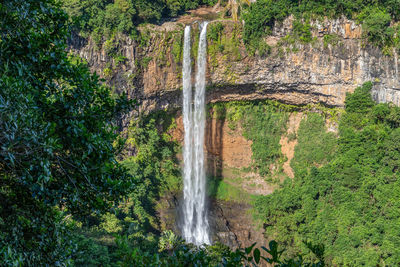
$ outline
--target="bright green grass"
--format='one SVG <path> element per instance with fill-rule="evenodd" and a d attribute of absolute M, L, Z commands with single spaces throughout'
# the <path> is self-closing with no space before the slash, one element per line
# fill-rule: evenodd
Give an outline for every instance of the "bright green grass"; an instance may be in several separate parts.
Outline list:
<path fill-rule="evenodd" d="M 220 200 L 227 201 L 231 201 L 252 204 L 258 197 L 257 195 L 253 195 L 247 192 L 240 188 L 230 184 L 219 178 L 211 177 L 208 180 L 207 194 L 211 197 Z"/>

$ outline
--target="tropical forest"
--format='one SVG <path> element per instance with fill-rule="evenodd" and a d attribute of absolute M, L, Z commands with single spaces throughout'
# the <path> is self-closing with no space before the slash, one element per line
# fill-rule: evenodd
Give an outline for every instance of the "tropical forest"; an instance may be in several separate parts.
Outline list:
<path fill-rule="evenodd" d="M 39 0 L 0 0 L 0 266 L 177 267 L 249 267 L 400 266 L 400 0 Z"/>

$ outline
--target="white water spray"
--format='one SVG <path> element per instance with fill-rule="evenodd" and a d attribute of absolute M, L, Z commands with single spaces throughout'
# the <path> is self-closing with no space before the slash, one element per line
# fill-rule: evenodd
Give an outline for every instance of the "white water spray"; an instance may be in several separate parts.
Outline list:
<path fill-rule="evenodd" d="M 207 58 L 206 50 L 207 42 L 207 26 L 208 22 L 201 23 L 201 31 L 199 41 L 195 90 L 194 101 L 194 107 L 192 107 L 191 61 L 190 54 L 191 47 L 190 38 L 190 26 L 186 26 L 184 37 L 183 68 L 183 120 L 185 133 L 184 138 L 183 158 L 184 164 L 183 176 L 184 180 L 184 186 L 183 221 L 182 234 L 186 241 L 196 245 L 211 244 L 206 206 L 206 181 L 204 151 L 205 113 L 205 77 Z"/>

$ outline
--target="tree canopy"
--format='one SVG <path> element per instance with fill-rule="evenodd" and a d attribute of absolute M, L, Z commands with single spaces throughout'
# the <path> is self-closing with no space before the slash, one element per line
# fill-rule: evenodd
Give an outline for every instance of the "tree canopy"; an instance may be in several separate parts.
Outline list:
<path fill-rule="evenodd" d="M 286 255 L 292 255 L 302 251 L 310 261 L 315 256 L 305 253 L 307 249 L 303 242 L 318 244 L 325 248 L 324 253 L 325 262 L 338 266 L 385 265 L 393 266 L 400 264 L 399 236 L 400 224 L 399 217 L 400 211 L 399 168 L 400 164 L 399 131 L 400 108 L 387 104 L 376 104 L 371 98 L 370 91 L 373 83 L 366 83 L 347 96 L 345 112 L 339 122 L 339 136 L 336 147 L 334 141 L 325 130 L 316 130 L 321 127 L 321 122 L 312 115 L 299 126 L 298 140 L 292 165 L 295 171 L 295 178 L 284 183 L 281 189 L 268 196 L 261 197 L 256 204 L 258 215 L 264 222 L 267 236 L 284 243 L 287 249 Z"/>
<path fill-rule="evenodd" d="M 174 17 L 182 13 L 187 10 L 194 9 L 201 5 L 214 5 L 218 0 L 118 0 L 114 1 L 104 0 L 63 0 L 63 7 L 71 17 L 75 24 L 75 29 L 79 30 L 84 35 L 108 35 L 113 32 L 120 32 L 135 35 L 137 31 L 135 27 L 141 23 L 159 23 L 164 18 Z"/>
<path fill-rule="evenodd" d="M 0 181 L 0 256 L 12 259 L 19 259 L 23 265 L 32 266 L 61 264 L 68 260 L 68 252 L 71 248 L 67 242 L 61 242 L 66 238 L 61 214 L 85 215 L 91 212 L 106 210 L 131 189 L 131 179 L 124 167 L 117 162 L 116 155 L 124 143 L 118 137 L 113 123 L 121 113 L 126 111 L 133 105 L 125 96 L 112 96 L 109 88 L 101 85 L 97 76 L 90 73 L 87 67 L 78 60 L 71 60 L 66 51 L 66 40 L 69 30 L 67 16 L 55 0 L 38 1 L 30 0 L 25 1 L 11 0 L 0 4 Z"/>

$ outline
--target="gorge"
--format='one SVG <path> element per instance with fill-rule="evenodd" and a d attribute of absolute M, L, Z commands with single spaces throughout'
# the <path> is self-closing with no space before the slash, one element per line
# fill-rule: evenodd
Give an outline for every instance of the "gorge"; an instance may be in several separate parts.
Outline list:
<path fill-rule="evenodd" d="M 232 130 L 229 111 L 226 115 L 218 115 L 218 102 L 233 103 L 253 101 L 276 100 L 288 106 L 294 105 L 298 107 L 287 113 L 289 117 L 285 131 L 277 133 L 278 159 L 285 164 L 271 162 L 270 168 L 281 181 L 295 174 L 291 163 L 298 141 L 289 136 L 298 135 L 298 129 L 310 112 L 323 113 L 327 133 L 338 134 L 337 115 L 343 107 L 346 95 L 367 81 L 373 81 L 372 96 L 378 102 L 393 102 L 398 105 L 400 88 L 398 69 L 397 51 L 393 51 L 393 57 L 386 56 L 377 48 L 363 43 L 361 26 L 349 19 L 342 18 L 311 22 L 312 43 L 292 42 L 286 41 L 292 32 L 294 17 L 289 17 L 282 22 L 275 24 L 270 35 L 263 41 L 272 48 L 266 55 L 250 54 L 241 39 L 241 25 L 231 21 L 210 21 L 209 28 L 206 79 L 206 102 L 209 106 L 205 133 L 207 178 L 222 181 L 222 185 L 235 191 L 237 187 L 244 192 L 238 199 L 246 199 L 248 194 L 260 195 L 269 194 L 279 186 L 275 183 L 267 182 L 255 171 L 246 171 L 255 159 L 254 149 L 256 140 L 243 137 L 247 130 L 241 125 Z M 202 19 L 200 14 L 195 13 L 191 16 L 185 16 L 176 22 L 167 22 L 161 25 L 150 25 L 141 29 L 149 38 L 148 45 L 142 46 L 137 42 L 121 36 L 114 37 L 114 48 L 127 59 L 118 66 L 104 47 L 97 50 L 92 40 L 73 39 L 71 49 L 89 62 L 90 67 L 105 78 L 117 92 L 124 92 L 139 100 L 139 115 L 165 110 L 173 112 L 177 127 L 169 132 L 178 143 L 185 143 L 188 123 L 188 99 L 181 98 L 186 86 L 181 91 L 181 78 L 189 82 L 184 70 L 188 67 L 187 56 L 188 50 L 181 54 L 188 37 L 183 25 Z M 213 202 L 210 214 L 210 225 L 214 240 L 220 241 L 233 247 L 248 246 L 256 241 L 261 245 L 266 245 L 267 240 L 263 238 L 263 230 L 245 214 L 252 208 L 247 201 L 237 201 L 227 197 L 228 201 Z M 174 223 L 178 205 L 167 199 L 160 212 L 162 228 L 180 230 Z M 200 33 L 196 28 L 192 28 L 191 36 L 192 46 L 191 57 L 194 61 L 199 41 L 197 37 Z M 111 66 L 112 74 L 105 77 L 103 71 L 107 64 Z M 122 122 L 123 129 L 128 126 L 130 120 L 126 119 Z M 334 41 L 327 42 L 325 36 L 334 36 Z M 246 177 L 243 181 L 237 182 L 238 176 Z M 210 35 L 219 29 L 215 38 Z M 183 68 L 185 74 L 179 76 Z M 327 111 L 324 107 L 333 109 Z"/>

